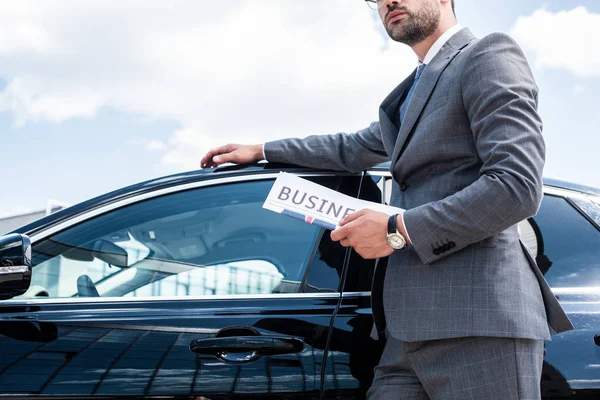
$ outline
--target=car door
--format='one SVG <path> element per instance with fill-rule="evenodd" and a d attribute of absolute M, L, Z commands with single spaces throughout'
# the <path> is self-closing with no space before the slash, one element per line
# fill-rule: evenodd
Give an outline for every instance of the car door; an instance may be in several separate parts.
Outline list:
<path fill-rule="evenodd" d="M 573 323 L 575 330 L 559 334 L 545 344 L 546 353 L 542 374 L 542 395 L 544 399 L 600 399 L 600 340 L 595 344 L 595 337 L 600 334 L 600 212 L 598 198 L 581 193 L 548 187 L 537 215 L 519 225 L 522 239 L 536 259 L 538 265 Z"/>
<path fill-rule="evenodd" d="M 319 398 L 324 368 L 324 352 L 332 315 L 339 303 L 340 249 L 334 246 L 321 228 L 261 208 L 273 182 L 274 174 L 235 178 L 213 179 L 145 194 L 91 210 L 68 222 L 32 236 L 33 268 L 31 288 L 25 295 L 0 303 L 0 394 L 28 398 L 41 396 L 76 397 L 101 396 L 243 398 Z M 350 195 L 357 195 L 359 176 L 311 176 L 311 180 Z"/>

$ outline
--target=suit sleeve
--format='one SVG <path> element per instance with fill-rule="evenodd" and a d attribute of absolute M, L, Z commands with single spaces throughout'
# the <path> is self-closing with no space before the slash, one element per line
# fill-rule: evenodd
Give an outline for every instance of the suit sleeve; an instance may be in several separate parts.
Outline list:
<path fill-rule="evenodd" d="M 279 162 L 317 168 L 341 171 L 357 172 L 389 160 L 382 142 L 379 122 L 373 122 L 369 127 L 352 134 L 341 133 L 330 135 L 315 135 L 300 139 L 285 139 L 264 143 L 264 155 L 269 162 Z"/>
<path fill-rule="evenodd" d="M 542 123 L 537 111 L 538 90 L 532 74 L 524 55 L 513 39 L 503 34 L 492 34 L 475 44 L 466 60 L 461 79 L 463 100 L 478 154 L 482 162 L 479 178 L 464 189 L 442 200 L 422 205 L 405 212 L 404 221 L 418 255 L 424 263 L 430 263 L 454 253 L 473 243 L 483 240 L 537 213 L 543 196 L 542 179 L 545 156 L 545 145 L 542 136 Z M 435 244 L 454 242 L 455 246 L 445 253 L 436 254 L 431 250 Z"/>

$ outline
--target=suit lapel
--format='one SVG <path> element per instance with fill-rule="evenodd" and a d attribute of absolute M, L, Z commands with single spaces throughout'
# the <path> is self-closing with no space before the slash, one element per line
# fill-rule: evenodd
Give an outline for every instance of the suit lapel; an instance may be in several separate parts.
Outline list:
<path fill-rule="evenodd" d="M 404 119 L 404 123 L 400 127 L 390 165 L 392 171 L 395 164 L 399 158 L 404 148 L 405 143 L 408 138 L 432 93 L 442 73 L 455 56 L 474 38 L 470 30 L 465 28 L 454 35 L 444 45 L 438 53 L 424 70 L 414 91 Z M 411 85 L 413 80 L 410 80 Z"/>
<path fill-rule="evenodd" d="M 400 102 L 408 92 L 416 74 L 416 69 L 412 74 L 396 87 L 384 100 L 381 105 L 379 111 L 380 127 L 383 138 L 393 138 L 391 143 L 394 143 L 399 131 L 399 114 Z"/>

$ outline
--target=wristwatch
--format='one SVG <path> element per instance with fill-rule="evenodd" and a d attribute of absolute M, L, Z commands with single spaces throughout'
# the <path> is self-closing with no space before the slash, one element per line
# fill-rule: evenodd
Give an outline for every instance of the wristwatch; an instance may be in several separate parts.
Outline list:
<path fill-rule="evenodd" d="M 387 242 L 389 246 L 396 250 L 399 250 L 405 247 L 406 243 L 406 239 L 404 237 L 397 229 L 397 218 L 399 214 L 395 214 L 389 217 L 388 223 Z"/>

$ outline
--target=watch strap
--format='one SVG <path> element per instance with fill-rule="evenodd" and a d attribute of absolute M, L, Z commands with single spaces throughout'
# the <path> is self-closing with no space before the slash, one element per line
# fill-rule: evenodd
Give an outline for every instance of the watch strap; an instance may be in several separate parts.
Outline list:
<path fill-rule="evenodd" d="M 390 216 L 388 220 L 388 234 L 392 234 L 397 232 L 397 218 L 399 214 L 395 214 L 391 216 Z"/>

